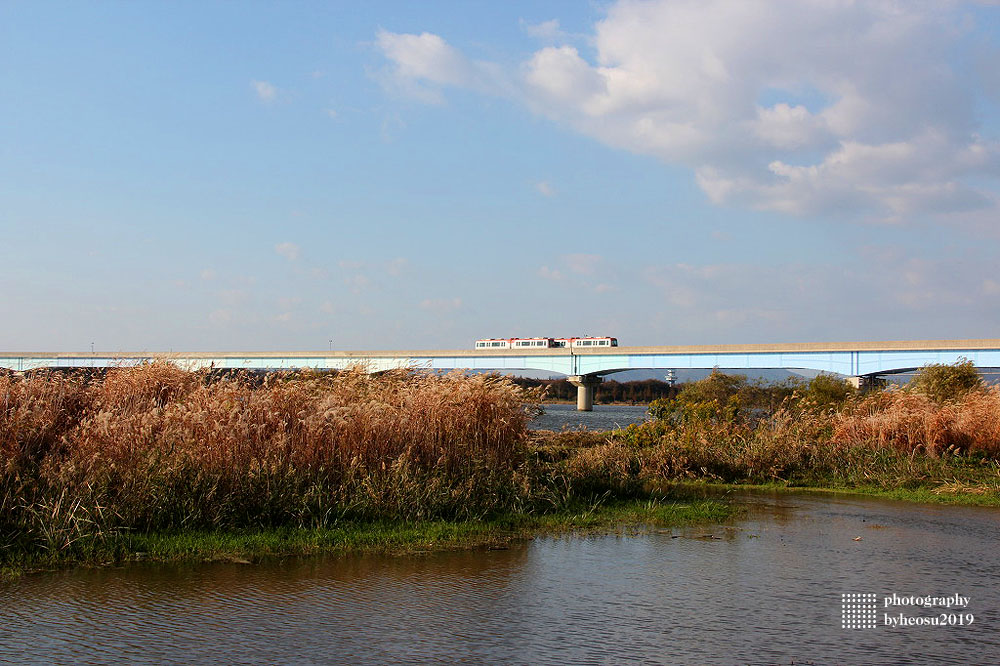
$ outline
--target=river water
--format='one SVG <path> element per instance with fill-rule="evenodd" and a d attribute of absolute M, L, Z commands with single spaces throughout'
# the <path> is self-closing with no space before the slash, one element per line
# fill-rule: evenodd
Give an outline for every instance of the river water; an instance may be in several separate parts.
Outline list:
<path fill-rule="evenodd" d="M 759 494 L 747 497 L 748 514 L 726 525 L 533 539 L 506 550 L 438 553 L 419 556 L 315 558 L 260 564 L 147 565 L 32 575 L 0 588 L 0 660 L 21 663 L 441 663 L 862 664 L 934 663 L 983 664 L 1000 662 L 1000 565 L 997 558 L 999 510 L 907 504 L 845 496 Z M 975 616 L 967 626 L 884 626 L 883 615 L 936 616 L 941 610 L 906 607 L 884 609 L 884 598 L 891 596 L 968 596 L 968 607 L 951 611 Z M 878 625 L 870 629 L 842 629 L 843 594 L 876 594 Z"/>
<path fill-rule="evenodd" d="M 531 430 L 557 430 L 570 429 L 607 430 L 626 427 L 633 423 L 640 423 L 645 420 L 648 407 L 647 405 L 595 405 L 592 412 L 578 412 L 575 404 L 544 404 L 544 413 L 528 424 Z"/>

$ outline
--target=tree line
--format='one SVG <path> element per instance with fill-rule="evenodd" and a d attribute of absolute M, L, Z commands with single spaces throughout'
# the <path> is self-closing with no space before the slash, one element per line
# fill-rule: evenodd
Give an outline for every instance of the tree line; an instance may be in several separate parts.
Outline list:
<path fill-rule="evenodd" d="M 637 404 L 646 404 L 659 399 L 670 399 L 677 396 L 680 388 L 663 381 L 651 379 L 641 381 L 619 382 L 607 379 L 596 387 L 595 402 L 602 404 L 616 403 Z M 544 401 L 567 401 L 576 402 L 578 388 L 565 379 L 552 379 L 546 380 L 515 377 L 511 379 L 521 387 L 531 389 L 543 388 Z"/>

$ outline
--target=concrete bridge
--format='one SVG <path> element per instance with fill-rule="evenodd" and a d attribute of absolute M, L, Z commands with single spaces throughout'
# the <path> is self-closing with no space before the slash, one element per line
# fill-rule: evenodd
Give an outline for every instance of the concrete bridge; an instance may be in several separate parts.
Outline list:
<path fill-rule="evenodd" d="M 61 352 L 25 353 L 0 352 L 0 367 L 19 372 L 44 368 L 96 368 L 131 366 L 162 359 L 190 369 L 232 369 L 265 370 L 300 369 L 334 370 L 360 366 L 373 373 L 407 366 L 437 370 L 463 369 L 482 370 L 534 370 L 565 374 L 578 388 L 578 410 L 592 410 L 595 389 L 605 375 L 633 369 L 710 369 L 716 367 L 735 370 L 798 369 L 835 373 L 852 378 L 857 385 L 872 383 L 878 376 L 913 370 L 930 363 L 953 363 L 964 357 L 979 367 L 1000 367 L 1000 339 L 969 340 L 944 340 L 681 346 L 624 347 L 597 349 L 482 350 L 279 352 Z"/>

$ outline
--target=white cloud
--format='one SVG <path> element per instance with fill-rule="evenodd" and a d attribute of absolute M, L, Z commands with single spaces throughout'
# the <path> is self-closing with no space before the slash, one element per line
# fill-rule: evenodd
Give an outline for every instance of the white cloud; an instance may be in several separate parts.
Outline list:
<path fill-rule="evenodd" d="M 385 268 L 385 273 L 391 277 L 398 277 L 404 273 L 409 266 L 409 262 L 406 258 L 398 257 L 386 263 Z"/>
<path fill-rule="evenodd" d="M 541 278 L 554 281 L 560 281 L 564 279 L 564 275 L 558 269 L 551 269 L 547 266 L 543 266 L 538 270 L 538 274 Z"/>
<path fill-rule="evenodd" d="M 568 36 L 561 30 L 559 19 L 553 19 L 537 23 L 531 23 L 521 19 L 520 24 L 525 33 L 532 37 L 545 41 L 565 40 Z"/>
<path fill-rule="evenodd" d="M 539 268 L 537 274 L 540 278 L 554 282 L 561 282 L 568 281 L 571 285 L 590 286 L 598 293 L 607 293 L 617 288 L 613 285 L 617 279 L 616 270 L 609 266 L 601 255 L 582 253 L 572 253 L 558 256 L 554 268 L 546 265 Z"/>
<path fill-rule="evenodd" d="M 300 248 L 297 244 L 290 242 L 283 242 L 274 246 L 274 249 L 277 254 L 291 261 L 296 261 L 300 255 Z"/>
<path fill-rule="evenodd" d="M 455 86 L 473 89 L 486 94 L 511 94 L 511 85 L 506 74 L 495 64 L 470 60 L 438 35 L 430 33 L 412 34 L 393 33 L 381 30 L 376 35 L 376 46 L 393 65 L 389 70 L 381 73 L 378 78 L 385 88 L 391 92 L 433 104 L 443 103 L 443 98 L 438 89 L 442 86 Z"/>
<path fill-rule="evenodd" d="M 581 275 L 593 275 L 603 260 L 600 255 L 576 253 L 565 255 L 561 258 L 571 272 Z"/>
<path fill-rule="evenodd" d="M 546 181 L 540 181 L 535 184 L 535 188 L 538 192 L 544 196 L 549 197 L 554 196 L 555 192 L 552 186 Z"/>
<path fill-rule="evenodd" d="M 396 71 L 401 77 L 424 79 L 439 84 L 466 85 L 473 80 L 473 69 L 468 60 L 458 51 L 446 43 L 440 36 L 426 32 L 419 35 L 393 33 L 382 30 L 378 32 L 376 43 L 386 56 L 396 64 Z"/>
<path fill-rule="evenodd" d="M 1000 172 L 1000 142 L 977 134 L 975 67 L 966 67 L 962 58 L 971 19 L 958 3 L 841 2 L 834 0 L 776 3 L 747 0 L 620 0 L 594 28 L 592 56 L 570 45 L 546 46 L 528 57 L 515 85 L 491 87 L 517 99 L 536 112 L 616 148 L 655 156 L 665 162 L 689 167 L 712 202 L 797 215 L 848 213 L 897 221 L 916 215 L 996 210 L 996 179 Z M 396 79 L 440 98 L 442 85 L 484 90 L 505 77 L 486 64 L 471 61 L 437 34 L 401 35 L 379 33 L 379 46 L 393 64 Z M 548 22 L 524 28 L 551 37 L 558 23 Z"/>
<path fill-rule="evenodd" d="M 274 101 L 278 93 L 278 89 L 272 84 L 266 81 L 253 80 L 251 83 L 251 87 L 261 102 L 269 102 Z"/>
<path fill-rule="evenodd" d="M 793 150 L 811 145 L 826 138 L 822 121 L 801 104 L 792 106 L 786 103 L 779 103 L 770 108 L 756 107 L 757 118 L 751 124 L 753 134 L 765 144 L 777 149 Z"/>
<path fill-rule="evenodd" d="M 216 278 L 216 272 L 212 269 L 207 268 L 200 271 L 199 275 L 201 279 L 205 281 L 210 281 Z"/>

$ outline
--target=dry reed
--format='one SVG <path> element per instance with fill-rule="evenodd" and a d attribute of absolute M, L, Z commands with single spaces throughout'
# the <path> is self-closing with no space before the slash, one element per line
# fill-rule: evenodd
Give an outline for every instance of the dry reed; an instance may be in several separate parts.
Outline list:
<path fill-rule="evenodd" d="M 528 505 L 539 485 L 530 479 L 523 391 L 507 380 L 494 376 L 394 371 L 374 377 L 359 371 L 328 374 L 269 375 L 262 384 L 245 375 L 218 379 L 159 363 L 140 367 L 116 369 L 98 378 L 53 373 L 24 377 L 0 376 L 0 553 L 34 548 L 65 549 L 117 531 L 327 525 L 341 518 L 470 518 Z"/>
<path fill-rule="evenodd" d="M 1000 386 L 971 391 L 953 401 L 941 403 L 919 393 L 894 390 L 884 391 L 857 402 L 836 417 L 833 440 L 848 445 L 874 445 L 905 453 L 917 452 L 937 456 L 948 451 L 965 451 L 991 456 L 1000 455 Z"/>
<path fill-rule="evenodd" d="M 631 491 L 667 480 L 699 479 L 735 483 L 771 483 L 851 487 L 908 488 L 943 483 L 960 475 L 967 483 L 997 485 L 996 460 L 1000 453 L 1000 387 L 973 391 L 949 402 L 940 403 L 914 392 L 889 390 L 848 401 L 839 411 L 783 408 L 765 416 L 744 418 L 710 410 L 682 420 L 660 419 L 613 433 L 596 445 L 590 442 L 564 454 L 562 464 L 577 484 Z"/>

